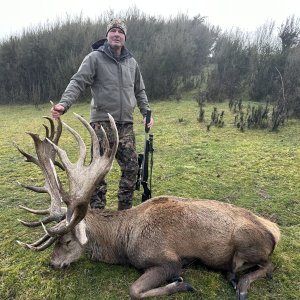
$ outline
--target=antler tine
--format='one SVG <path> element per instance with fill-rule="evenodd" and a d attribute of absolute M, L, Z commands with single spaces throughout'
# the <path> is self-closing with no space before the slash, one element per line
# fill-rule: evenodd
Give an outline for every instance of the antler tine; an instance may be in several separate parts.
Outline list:
<path fill-rule="evenodd" d="M 110 123 L 110 124 L 113 130 L 115 140 L 113 144 L 113 148 L 111 150 L 109 144 L 109 143 L 106 132 L 105 131 L 101 125 L 101 130 L 104 138 L 102 142 L 103 144 L 104 151 L 103 156 L 110 156 L 110 152 L 111 153 L 115 154 L 119 142 L 118 137 L 117 130 L 114 119 L 113 118 L 109 113 L 108 115 Z M 79 115 L 75 113 L 74 113 L 76 116 L 84 125 L 88 130 L 91 136 L 92 140 L 92 145 L 93 153 L 92 157 L 96 159 L 97 158 L 99 159 L 101 155 L 100 154 L 100 147 L 98 138 L 94 130 L 93 129 L 86 120 Z M 114 155 L 112 155 L 112 160 L 114 157 Z"/>
<path fill-rule="evenodd" d="M 48 139 L 41 140 L 38 135 L 33 133 L 29 133 L 32 138 L 34 142 L 40 168 L 43 172 L 45 179 L 45 183 L 44 188 L 49 194 L 51 198 L 51 202 L 50 213 L 57 214 L 61 214 L 61 196 L 63 189 L 58 179 L 56 171 L 53 163 L 56 153 L 53 147 L 53 143 Z"/>
<path fill-rule="evenodd" d="M 52 140 L 53 140 L 55 131 L 55 128 L 53 120 L 49 117 L 47 116 L 43 116 L 43 118 L 47 119 L 49 121 L 50 125 L 50 132 L 48 127 L 48 125 L 47 127 L 44 123 L 43 125 L 46 131 L 46 137 Z"/>
<path fill-rule="evenodd" d="M 113 129 L 114 137 L 115 141 L 111 150 L 112 155 L 112 159 L 114 159 L 118 146 L 119 142 L 119 140 L 117 128 L 115 122 L 113 118 L 109 113 L 108 115 L 112 129 Z"/>
<path fill-rule="evenodd" d="M 102 176 L 98 176 L 97 181 L 98 179 L 98 182 L 102 180 L 106 174 L 110 169 L 112 165 L 113 160 L 115 156 L 119 142 L 118 134 L 117 129 L 115 122 L 113 118 L 109 113 L 108 115 L 109 119 L 112 130 L 114 142 L 112 148 L 110 148 L 110 145 L 106 134 L 103 128 L 101 127 L 104 136 L 103 143 L 104 148 L 104 152 L 101 156 L 100 151 L 96 152 L 93 152 L 93 159 L 90 165 L 94 165 L 96 169 L 97 167 L 98 169 L 98 173 L 103 174 Z M 99 146 L 99 142 L 97 137 L 95 133 L 94 134 L 93 145 L 98 143 L 98 148 Z M 106 164 L 100 162 L 103 161 L 107 160 Z M 109 169 L 106 168 L 109 166 Z"/>
<path fill-rule="evenodd" d="M 91 136 L 92 142 L 92 147 L 93 153 L 92 157 L 99 156 L 100 150 L 99 140 L 98 139 L 96 134 L 94 130 L 86 120 L 78 114 L 74 113 L 74 114 L 88 130 Z M 101 128 L 104 134 L 105 140 L 104 138 L 105 142 L 104 148 L 106 149 L 108 141 L 106 135 L 106 134 L 102 127 Z"/>
<path fill-rule="evenodd" d="M 39 215 L 45 215 L 49 214 L 49 209 L 42 210 L 38 210 L 32 209 L 22 205 L 19 205 L 20 208 L 25 210 L 31 213 Z"/>
<path fill-rule="evenodd" d="M 34 247 L 37 246 L 41 245 L 42 244 L 47 241 L 50 237 L 48 234 L 45 234 L 45 235 L 41 237 L 41 238 L 34 242 L 30 244 L 30 245 Z M 17 241 L 18 242 L 22 243 L 23 242 Z"/>
<path fill-rule="evenodd" d="M 24 161 L 29 162 L 31 162 L 39 166 L 39 163 L 36 157 L 35 157 L 30 154 L 29 154 L 20 148 L 18 144 L 15 142 L 13 142 L 14 147 L 18 149 L 17 150 L 27 159 Z M 28 131 L 27 133 L 29 134 Z"/>
<path fill-rule="evenodd" d="M 50 131 L 47 125 L 43 124 L 43 125 L 46 131 L 46 138 L 50 139 L 53 143 L 57 145 L 61 135 L 62 131 L 62 122 L 60 118 L 56 120 L 58 125 L 55 131 L 55 126 L 53 121 L 54 120 L 47 116 L 43 116 L 43 118 L 47 119 L 49 121 L 50 125 Z M 53 161 L 54 165 L 58 166 L 60 169 L 65 170 L 61 163 L 57 161 L 54 160 L 55 157 L 53 157 Z"/>
<path fill-rule="evenodd" d="M 88 130 L 91 136 L 92 142 L 92 149 L 93 153 L 92 157 L 98 157 L 100 154 L 100 147 L 98 138 L 94 130 L 90 125 L 83 117 L 78 114 L 74 113 L 74 114 Z M 106 132 L 105 131 L 101 125 L 101 130 L 103 134 L 104 138 L 102 142 L 103 143 L 104 153 L 108 154 L 108 151 L 110 151 L 109 147 L 109 143 Z M 110 114 L 108 114 L 110 119 L 111 125 L 115 127 L 115 123 L 113 119 Z M 82 140 L 78 134 L 76 133 L 78 135 L 84 146 L 85 148 L 85 146 Z"/>
<path fill-rule="evenodd" d="M 38 227 L 42 225 L 42 224 L 46 224 L 50 223 L 54 221 L 59 222 L 63 219 L 65 218 L 65 214 L 60 214 L 62 215 L 50 215 L 39 221 L 27 221 L 19 220 L 24 226 L 31 227 Z"/>
<path fill-rule="evenodd" d="M 45 187 L 43 186 L 44 187 L 40 187 L 28 185 L 23 184 L 19 182 L 17 182 L 19 185 L 29 190 L 39 193 L 47 193 L 47 191 Z"/>
<path fill-rule="evenodd" d="M 57 161 L 56 162 L 55 160 L 54 165 L 58 167 L 62 170 L 65 171 L 65 169 L 61 163 Z"/>
<path fill-rule="evenodd" d="M 42 170 L 44 174 L 47 174 L 49 173 L 49 169 L 51 169 L 55 178 L 56 172 L 53 166 L 52 168 L 51 162 L 51 158 L 49 162 L 51 168 L 47 167 L 46 167 L 41 164 L 42 160 L 37 158 L 21 149 L 15 142 L 14 145 L 18 150 L 26 159 L 27 162 L 31 162 L 40 167 Z M 34 142 L 38 156 L 40 156 L 44 154 L 54 157 L 55 153 L 54 149 L 47 150 L 47 146 L 45 145 L 45 141 L 40 140 L 39 136 L 37 134 L 30 132 L 26 133 L 30 135 Z M 45 185 L 41 187 L 28 185 L 23 184 L 18 182 L 19 185 L 25 188 L 35 192 L 42 193 L 49 193 L 51 197 L 51 192 L 49 184 L 47 181 L 48 176 L 45 175 L 46 178 L 46 180 Z M 53 213 L 57 213 L 59 211 L 55 206 L 55 212 Z M 51 214 L 51 210 L 49 210 L 50 215 Z M 49 144 L 50 147 L 52 148 L 53 147 Z"/>
<path fill-rule="evenodd" d="M 67 129 L 68 131 L 72 133 L 76 140 L 79 146 L 80 156 L 78 162 L 77 160 L 77 164 L 83 165 L 86 157 L 86 147 L 80 135 L 72 128 L 67 124 L 65 122 L 61 122 Z M 67 155 L 66 151 L 63 150 L 54 143 L 54 142 L 47 138 L 47 141 L 52 144 L 52 145 L 58 154 L 61 159 L 62 165 L 64 169 L 68 172 L 69 168 L 70 170 L 74 164 L 72 164 Z M 76 115 L 80 117 L 80 116 L 74 113 Z"/>
<path fill-rule="evenodd" d="M 72 128 L 65 123 L 63 121 L 63 125 L 72 133 L 76 140 L 79 146 L 79 151 L 80 153 L 79 158 L 77 163 L 81 165 L 83 165 L 86 157 L 86 147 L 84 142 L 80 135 Z M 60 150 L 62 149 L 57 149 L 57 151 L 61 151 L 62 152 L 61 153 L 64 157 L 64 161 L 61 162 L 65 163 L 64 162 L 69 165 L 71 164 L 68 158 L 67 157 L 66 152 Z"/>
<path fill-rule="evenodd" d="M 48 126 L 47 127 L 44 123 L 43 125 L 44 127 L 46 132 L 45 136 L 48 138 L 50 138 L 49 133 L 50 132 Z"/>
<path fill-rule="evenodd" d="M 47 234 L 35 242 L 31 244 L 25 243 L 17 240 L 16 242 L 21 246 L 28 249 L 36 251 L 42 251 L 46 249 L 52 245 L 57 239 L 57 237 L 51 237 Z"/>
<path fill-rule="evenodd" d="M 60 138 L 62 131 L 62 122 L 60 118 L 58 119 L 57 120 L 57 124 L 58 124 L 56 129 L 55 131 L 55 126 L 53 120 L 53 119 L 47 116 L 43 116 L 43 118 L 47 119 L 49 121 L 50 125 L 50 137 L 49 134 L 49 130 L 47 126 L 46 125 L 42 125 L 45 127 L 46 131 L 46 137 L 53 141 L 53 143 L 58 144 L 58 142 Z M 48 135 L 47 133 L 48 131 Z"/>

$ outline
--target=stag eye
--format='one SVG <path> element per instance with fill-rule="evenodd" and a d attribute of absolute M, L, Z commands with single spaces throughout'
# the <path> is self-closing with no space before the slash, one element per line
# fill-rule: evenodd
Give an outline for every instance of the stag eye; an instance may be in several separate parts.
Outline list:
<path fill-rule="evenodd" d="M 71 240 L 67 240 L 69 241 L 66 241 L 66 244 L 68 247 L 71 242 Z"/>

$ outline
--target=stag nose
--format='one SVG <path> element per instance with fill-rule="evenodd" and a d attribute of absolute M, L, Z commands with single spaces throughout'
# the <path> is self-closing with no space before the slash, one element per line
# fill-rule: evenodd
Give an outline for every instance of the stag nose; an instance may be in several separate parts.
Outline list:
<path fill-rule="evenodd" d="M 63 269 L 67 267 L 69 265 L 64 263 L 62 264 L 55 264 L 55 263 L 50 261 L 48 265 L 53 269 L 57 270 L 58 269 Z"/>
<path fill-rule="evenodd" d="M 49 268 L 50 267 L 53 269 L 58 269 L 59 268 L 58 265 L 54 264 L 53 262 L 49 262 L 48 266 L 49 264 Z"/>
<path fill-rule="evenodd" d="M 48 265 L 50 267 L 53 269 L 56 269 L 55 265 L 51 262 L 49 262 Z"/>

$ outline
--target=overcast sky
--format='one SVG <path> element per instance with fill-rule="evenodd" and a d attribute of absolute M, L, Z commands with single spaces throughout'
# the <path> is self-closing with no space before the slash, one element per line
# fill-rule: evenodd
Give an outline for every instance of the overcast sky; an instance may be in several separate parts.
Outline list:
<path fill-rule="evenodd" d="M 126 10 L 130 7 L 135 6 L 148 15 L 153 15 L 166 17 L 175 16 L 180 12 L 186 13 L 192 17 L 198 14 L 202 16 L 207 16 L 207 21 L 213 25 L 218 25 L 223 29 L 229 29 L 233 27 L 238 27 L 244 31 L 253 31 L 266 22 L 271 20 L 275 21 L 278 27 L 288 17 L 292 15 L 296 17 L 300 17 L 300 0 L 249 0 L 245 1 L 241 0 L 115 0 L 111 1 L 91 0 L 49 0 L 45 1 L 41 0 L 5 0 L 1 2 L 0 11 L 0 40 L 8 38 L 10 35 L 22 32 L 22 29 L 36 27 L 47 22 L 53 22 L 58 18 L 63 19 L 67 16 L 77 16 L 81 13 L 85 17 L 89 17 L 93 20 L 103 13 L 111 9 L 117 12 Z"/>

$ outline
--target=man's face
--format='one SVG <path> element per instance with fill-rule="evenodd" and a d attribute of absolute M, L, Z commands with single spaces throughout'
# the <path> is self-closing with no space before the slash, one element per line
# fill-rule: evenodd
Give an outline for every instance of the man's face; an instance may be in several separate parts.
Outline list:
<path fill-rule="evenodd" d="M 121 29 L 119 28 L 113 28 L 108 32 L 107 37 L 108 42 L 112 48 L 121 48 L 124 46 L 125 42 L 125 35 Z"/>

